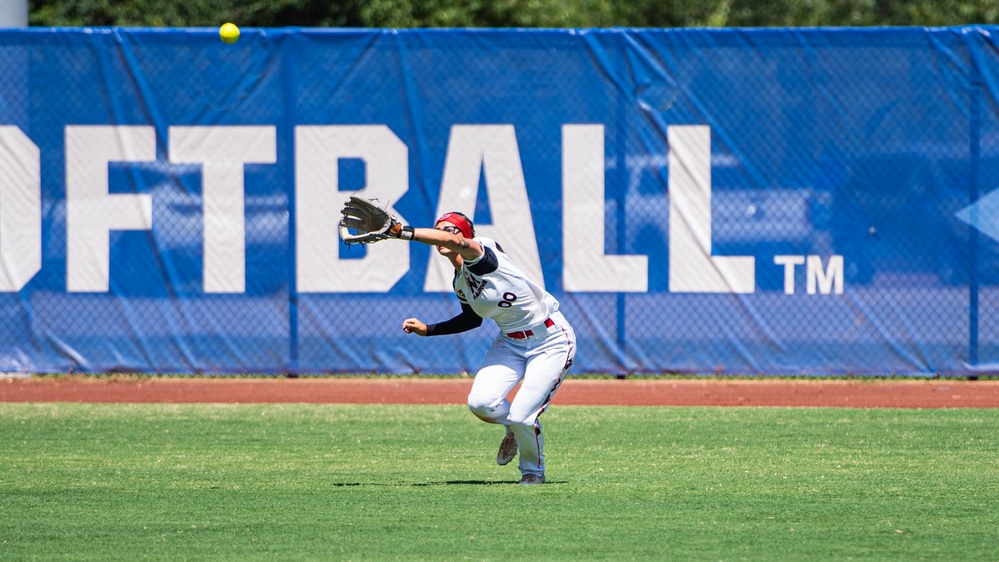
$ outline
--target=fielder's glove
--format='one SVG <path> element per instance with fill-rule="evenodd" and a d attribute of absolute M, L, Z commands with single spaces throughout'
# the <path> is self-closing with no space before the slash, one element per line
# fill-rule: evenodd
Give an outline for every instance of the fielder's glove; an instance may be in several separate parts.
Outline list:
<path fill-rule="evenodd" d="M 339 223 L 340 237 L 348 246 L 354 243 L 365 244 L 372 243 L 391 238 L 410 240 L 413 238 L 413 228 L 409 226 L 403 226 L 396 217 L 388 213 L 374 204 L 375 199 L 369 200 L 351 195 L 341 211 L 342 216 Z"/>

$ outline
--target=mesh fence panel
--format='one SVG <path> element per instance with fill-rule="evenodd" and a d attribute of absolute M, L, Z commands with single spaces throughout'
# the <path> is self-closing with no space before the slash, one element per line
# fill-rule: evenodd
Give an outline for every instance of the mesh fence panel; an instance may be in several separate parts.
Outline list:
<path fill-rule="evenodd" d="M 454 202 L 556 296 L 580 339 L 576 371 L 613 373 L 830 374 L 977 374 L 998 368 L 999 203 L 989 198 L 999 176 L 999 62 L 992 27 L 925 29 L 705 30 L 245 30 L 236 45 L 223 45 L 212 30 L 36 29 L 0 31 L 0 244 L 10 280 L 1 295 L 0 370 L 33 371 L 474 373 L 496 331 L 492 324 L 460 336 L 421 339 L 400 332 L 405 317 L 442 321 L 459 312 L 456 298 L 436 278 L 442 260 L 430 246 L 347 248 L 332 238 L 341 201 L 358 189 L 381 196 L 406 222 L 427 227 Z M 182 130 L 218 131 L 232 128 L 188 149 L 194 156 L 181 158 Z M 697 201 L 698 186 L 710 186 L 710 205 L 683 206 L 681 198 Z M 604 151 L 593 158 L 570 147 L 601 141 Z M 40 215 L 40 232 L 18 217 Z M 710 149 L 695 143 L 698 131 L 706 131 Z M 41 244 L 40 263 L 31 262 L 32 244 Z"/>

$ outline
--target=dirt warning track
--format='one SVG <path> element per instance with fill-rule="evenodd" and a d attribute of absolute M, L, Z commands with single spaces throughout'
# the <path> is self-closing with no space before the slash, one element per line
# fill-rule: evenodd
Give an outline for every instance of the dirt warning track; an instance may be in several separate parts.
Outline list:
<path fill-rule="evenodd" d="M 58 376 L 0 379 L 0 402 L 160 403 L 355 403 L 386 404 L 463 404 L 471 386 L 471 378 L 395 378 L 335 377 L 331 378 L 127 377 Z M 552 400 L 557 405 L 714 406 L 778 406 L 878 408 L 999 408 L 999 381 L 931 380 L 908 380 L 668 379 L 598 379 L 569 377 Z"/>

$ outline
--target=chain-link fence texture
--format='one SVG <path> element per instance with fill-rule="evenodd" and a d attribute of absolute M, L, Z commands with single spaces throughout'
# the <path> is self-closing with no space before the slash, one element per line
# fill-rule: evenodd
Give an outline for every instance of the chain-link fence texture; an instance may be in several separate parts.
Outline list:
<path fill-rule="evenodd" d="M 408 316 L 436 323 L 459 313 L 446 261 L 429 246 L 396 241 L 348 247 L 338 241 L 339 210 L 348 195 L 363 189 L 409 225 L 430 226 L 444 211 L 459 210 L 473 218 L 479 235 L 497 239 L 515 262 L 556 297 L 578 336 L 577 373 L 673 373 L 854 375 L 974 375 L 999 370 L 999 57 L 999 55 L 999 28 L 639 30 L 244 30 L 237 44 L 224 44 L 212 29 L 36 29 L 0 30 L 0 370 L 31 372 L 266 373 L 473 373 L 497 331 L 491 322 L 461 335 L 420 338 L 400 330 Z"/>

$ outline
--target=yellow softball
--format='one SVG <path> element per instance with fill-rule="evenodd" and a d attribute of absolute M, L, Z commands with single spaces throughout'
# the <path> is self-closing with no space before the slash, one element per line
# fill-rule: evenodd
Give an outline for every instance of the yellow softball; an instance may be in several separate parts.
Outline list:
<path fill-rule="evenodd" d="M 235 24 L 227 22 L 222 25 L 219 30 L 219 34 L 222 41 L 228 44 L 232 44 L 239 40 L 240 33 L 239 29 Z"/>

